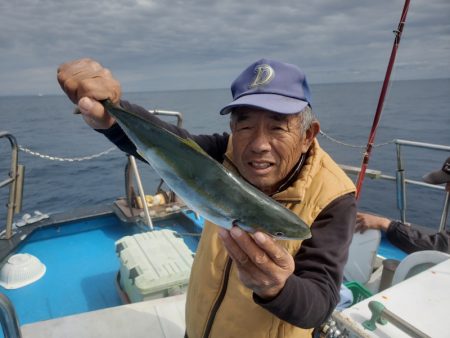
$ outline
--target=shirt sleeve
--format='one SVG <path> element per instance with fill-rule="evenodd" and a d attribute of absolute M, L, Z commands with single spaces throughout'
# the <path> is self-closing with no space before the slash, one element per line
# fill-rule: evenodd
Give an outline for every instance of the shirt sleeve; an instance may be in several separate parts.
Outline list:
<path fill-rule="evenodd" d="M 119 103 L 125 110 L 146 112 L 154 123 L 162 127 L 183 138 L 189 138 L 193 140 L 208 154 L 217 161 L 222 162 L 226 149 L 229 137 L 228 133 L 208 135 L 192 135 L 186 130 L 164 121 L 151 114 L 145 109 L 137 105 L 136 105 L 123 100 Z M 104 130 L 97 129 L 95 130 L 103 134 L 121 150 L 140 159 L 140 160 L 145 161 L 136 151 L 136 147 L 117 123 L 108 129 Z"/>
<path fill-rule="evenodd" d="M 423 250 L 435 250 L 450 253 L 449 246 L 449 232 L 438 232 L 434 234 L 426 234 L 416 229 L 412 226 L 410 226 L 398 221 L 392 221 L 389 226 L 386 235 L 389 241 L 397 247 L 409 254 L 415 252 Z"/>
<path fill-rule="evenodd" d="M 281 319 L 299 327 L 306 328 L 318 327 L 329 317 L 339 301 L 339 292 L 343 277 L 343 272 L 348 256 L 348 252 L 354 231 L 356 215 L 356 201 L 353 193 L 342 196 L 330 203 L 319 215 L 311 226 L 312 237 L 304 241 L 299 251 L 294 258 L 296 267 L 293 275 L 288 278 L 282 291 L 273 299 L 266 301 L 253 294 L 254 301 Z"/>

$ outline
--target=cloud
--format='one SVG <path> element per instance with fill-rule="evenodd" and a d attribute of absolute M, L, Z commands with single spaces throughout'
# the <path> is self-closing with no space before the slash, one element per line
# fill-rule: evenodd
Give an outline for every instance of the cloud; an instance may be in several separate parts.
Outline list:
<path fill-rule="evenodd" d="M 254 0 L 241 1 L 191 0 L 127 0 L 74 1 L 60 0 L 24 0 L 20 1 L 3 1 L 0 5 L 0 94 L 60 93 L 55 77 L 57 66 L 63 62 L 85 56 L 97 59 L 111 70 L 121 81 L 125 91 L 227 87 L 234 77 L 248 64 L 261 57 L 270 57 L 297 64 L 305 70 L 312 82 L 369 81 L 383 79 L 394 36 L 391 31 L 396 28 L 403 4 L 401 0 L 357 1 L 333 2 L 322 0 L 312 2 L 286 1 L 262 3 Z M 450 3 L 446 0 L 428 2 L 424 0 L 412 1 L 398 57 L 399 66 L 395 73 L 396 79 L 450 77 L 450 24 L 448 18 L 450 14 Z"/>

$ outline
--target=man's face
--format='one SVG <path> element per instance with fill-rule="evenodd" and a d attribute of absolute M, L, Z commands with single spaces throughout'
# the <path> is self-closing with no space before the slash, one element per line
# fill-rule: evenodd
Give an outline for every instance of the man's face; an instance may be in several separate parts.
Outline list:
<path fill-rule="evenodd" d="M 300 115 L 288 115 L 273 113 L 268 111 L 249 108 L 240 108 L 235 111 L 231 123 L 233 150 L 233 161 L 242 176 L 252 184 L 267 194 L 271 194 L 275 192 L 280 184 L 298 162 L 302 154 L 308 150 L 313 138 L 307 136 L 302 132 Z"/>

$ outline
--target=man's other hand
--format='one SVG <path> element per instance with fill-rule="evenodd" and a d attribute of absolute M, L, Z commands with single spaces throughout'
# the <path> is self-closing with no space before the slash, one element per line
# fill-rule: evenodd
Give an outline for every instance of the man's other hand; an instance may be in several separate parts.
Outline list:
<path fill-rule="evenodd" d="M 235 225 L 230 231 L 219 227 L 219 235 L 230 256 L 236 264 L 239 273 L 239 277 L 243 284 L 252 290 L 255 294 L 264 299 L 270 299 L 275 297 L 283 288 L 288 278 L 294 271 L 295 265 L 293 257 L 286 250 L 280 246 L 269 236 L 261 232 L 257 232 L 251 235 L 242 230 Z"/>

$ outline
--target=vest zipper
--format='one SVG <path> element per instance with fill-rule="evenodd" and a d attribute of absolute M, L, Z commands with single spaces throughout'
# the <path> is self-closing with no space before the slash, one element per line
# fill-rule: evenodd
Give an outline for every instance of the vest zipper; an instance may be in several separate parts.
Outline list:
<path fill-rule="evenodd" d="M 225 296 L 228 284 L 232 261 L 230 257 L 228 257 L 227 260 L 224 272 L 223 284 L 218 297 L 214 304 L 212 309 L 211 314 L 208 319 L 205 331 L 203 337 L 204 338 L 208 338 L 210 334 L 215 317 L 218 311 Z"/>

